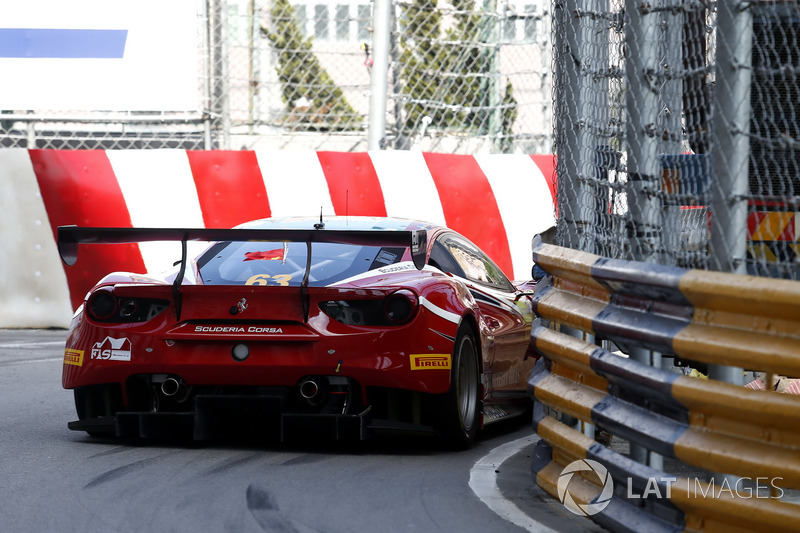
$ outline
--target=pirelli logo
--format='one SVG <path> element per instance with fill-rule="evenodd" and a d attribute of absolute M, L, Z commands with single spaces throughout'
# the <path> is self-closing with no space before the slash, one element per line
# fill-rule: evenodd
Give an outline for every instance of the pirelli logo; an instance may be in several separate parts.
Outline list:
<path fill-rule="evenodd" d="M 411 370 L 437 370 L 435 369 L 448 370 L 451 368 L 451 354 L 410 354 L 411 366 Z"/>
<path fill-rule="evenodd" d="M 67 364 L 77 366 L 82 366 L 83 362 L 84 355 L 84 351 L 80 350 L 71 349 L 67 348 L 65 351 L 64 360 L 64 364 Z"/>

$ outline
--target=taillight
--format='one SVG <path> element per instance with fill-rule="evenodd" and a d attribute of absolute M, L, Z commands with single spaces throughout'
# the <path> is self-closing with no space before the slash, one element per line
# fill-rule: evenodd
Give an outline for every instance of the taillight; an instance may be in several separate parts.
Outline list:
<path fill-rule="evenodd" d="M 401 289 L 392 293 L 384 300 L 383 311 L 389 321 L 394 324 L 403 324 L 408 322 L 415 316 L 418 306 L 418 299 L 415 293 L 406 289 Z"/>
<path fill-rule="evenodd" d="M 119 297 L 115 295 L 112 287 L 101 287 L 90 294 L 85 308 L 88 315 L 91 319 L 98 322 L 115 323 L 144 322 L 156 317 L 168 307 L 169 301 L 149 298 L 127 297 Z"/>
<path fill-rule="evenodd" d="M 88 300 L 86 308 L 87 312 L 91 318 L 97 321 L 106 321 L 115 316 L 118 310 L 117 303 L 117 299 L 110 288 L 101 288 L 91 294 Z"/>
<path fill-rule="evenodd" d="M 392 326 L 405 324 L 414 318 L 419 306 L 419 300 L 415 293 L 407 289 L 401 289 L 391 293 L 385 297 L 380 299 L 337 300 L 321 302 L 320 307 L 323 312 L 335 320 L 347 325 L 366 326 Z"/>

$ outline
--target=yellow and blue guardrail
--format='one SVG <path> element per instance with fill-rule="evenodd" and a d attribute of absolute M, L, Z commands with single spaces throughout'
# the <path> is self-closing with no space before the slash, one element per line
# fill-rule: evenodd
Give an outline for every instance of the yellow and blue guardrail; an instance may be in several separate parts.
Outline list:
<path fill-rule="evenodd" d="M 800 282 L 685 269 L 601 257 L 592 254 L 541 243 L 534 248 L 534 261 L 549 274 L 537 285 L 533 304 L 537 317 L 532 328 L 532 343 L 541 358 L 536 364 L 528 385 L 534 400 L 534 429 L 541 438 L 534 452 L 531 471 L 538 485 L 576 512 L 613 531 L 800 531 L 800 504 L 788 502 L 791 489 L 800 489 L 800 396 L 751 389 L 711 379 L 705 380 L 646 365 L 623 355 L 637 348 L 667 354 L 697 365 L 722 365 L 800 378 Z M 624 441 L 687 465 L 681 472 L 714 472 L 714 476 L 677 475 L 636 461 L 576 429 L 583 423 L 605 431 Z"/>

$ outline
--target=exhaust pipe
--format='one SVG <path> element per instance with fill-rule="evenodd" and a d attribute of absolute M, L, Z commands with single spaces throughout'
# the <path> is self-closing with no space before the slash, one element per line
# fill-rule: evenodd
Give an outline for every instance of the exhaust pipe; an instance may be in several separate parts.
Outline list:
<path fill-rule="evenodd" d="M 162 382 L 161 387 L 161 391 L 164 396 L 168 397 L 172 397 L 176 395 L 180 392 L 185 389 L 185 384 L 182 379 L 177 379 L 173 377 L 168 377 Z"/>
<path fill-rule="evenodd" d="M 307 400 L 311 403 L 320 393 L 321 389 L 319 385 L 315 380 L 311 379 L 306 379 L 300 383 L 299 388 L 301 396 Z"/>

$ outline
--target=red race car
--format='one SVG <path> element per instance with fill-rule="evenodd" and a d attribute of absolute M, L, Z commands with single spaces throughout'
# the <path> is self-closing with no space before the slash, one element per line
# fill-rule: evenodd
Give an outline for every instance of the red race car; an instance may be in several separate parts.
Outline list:
<path fill-rule="evenodd" d="M 58 227 L 58 246 L 63 262 L 73 265 L 81 243 L 176 241 L 176 268 L 159 276 L 124 273 L 110 273 L 91 290 L 75 315 L 68 334 L 63 369 L 63 387 L 73 389 L 78 417 L 68 428 L 99 436 L 152 437 L 178 433 L 198 440 L 240 431 L 280 439 L 310 434 L 318 437 L 363 439 L 382 432 L 414 432 L 443 435 L 456 445 L 469 445 L 481 425 L 524 412 L 530 405 L 525 383 L 535 360 L 527 355 L 531 318 L 531 281 L 515 286 L 485 254 L 464 237 L 448 229 L 419 222 L 391 218 L 335 217 L 327 219 L 301 218 L 264 219 L 230 229 L 100 228 Z M 211 242 L 197 258 L 188 258 L 187 241 Z"/>

